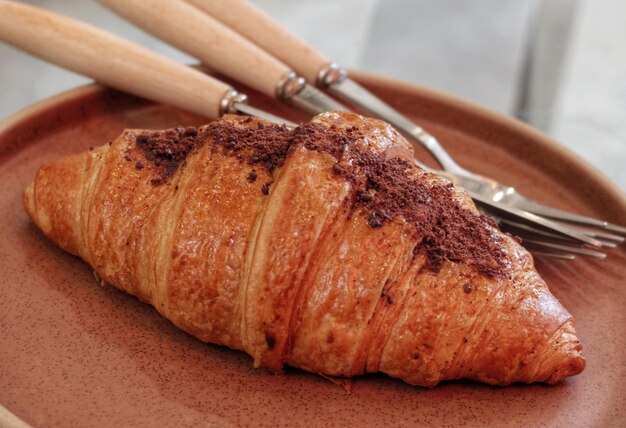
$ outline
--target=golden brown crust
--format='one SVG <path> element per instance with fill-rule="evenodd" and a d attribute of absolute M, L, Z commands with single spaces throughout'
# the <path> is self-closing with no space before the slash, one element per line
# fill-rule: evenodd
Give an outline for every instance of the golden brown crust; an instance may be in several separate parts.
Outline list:
<path fill-rule="evenodd" d="M 448 379 L 467 378 L 501 386 L 516 382 L 557 382 L 584 369 L 584 362 L 570 315 L 551 294 L 535 270 L 531 256 L 516 242 L 487 224 L 508 264 L 498 276 L 483 273 L 470 262 L 445 260 L 439 270 L 433 269 L 425 251 L 415 251 L 422 239 L 401 215 L 372 226 L 363 206 L 351 204 L 353 182 L 334 171 L 338 162 L 335 154 L 304 145 L 289 146 L 283 161 L 267 160 L 264 167 L 239 154 L 234 154 L 208 136 L 178 163 L 170 165 L 158 183 L 153 179 L 159 167 L 137 141 L 142 130 L 127 130 L 110 145 L 44 165 L 24 194 L 25 208 L 42 231 L 64 249 L 87 260 L 103 280 L 154 305 L 158 311 L 182 329 L 205 341 L 245 350 L 257 364 L 279 372 L 285 364 L 328 375 L 352 376 L 378 370 L 416 385 L 431 386 Z M 314 119 L 316 126 L 359 130 L 359 151 L 410 158 L 410 145 L 391 128 L 381 122 L 347 114 L 331 113 Z M 271 124 L 229 115 L 218 122 L 237 130 L 254 132 Z M 475 208 L 464 191 L 454 188 L 449 195 L 464 209 L 474 214 Z M 448 185 L 443 178 L 416 173 L 415 178 L 435 187 Z"/>

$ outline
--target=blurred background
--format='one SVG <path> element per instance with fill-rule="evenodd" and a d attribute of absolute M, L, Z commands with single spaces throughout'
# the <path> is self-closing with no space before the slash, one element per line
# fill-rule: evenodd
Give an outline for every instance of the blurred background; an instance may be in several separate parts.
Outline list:
<path fill-rule="evenodd" d="M 252 0 L 329 57 L 349 67 L 403 79 L 461 96 L 484 106 L 521 119 L 542 130 L 583 157 L 626 191 L 626 95 L 626 0 L 299 0 Z M 0 120 L 34 102 L 89 81 L 82 77 L 43 62 L 0 43 Z M 135 28 L 92 0 L 25 0 L 24 2 L 75 17 L 147 46 L 179 61 L 194 62 L 191 58 Z"/>

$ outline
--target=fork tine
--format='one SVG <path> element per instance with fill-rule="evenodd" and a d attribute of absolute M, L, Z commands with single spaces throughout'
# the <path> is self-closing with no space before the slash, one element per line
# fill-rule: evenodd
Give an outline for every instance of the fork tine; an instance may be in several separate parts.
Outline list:
<path fill-rule="evenodd" d="M 542 204 L 522 196 L 518 195 L 519 199 L 515 201 L 515 206 L 521 209 L 546 217 L 566 222 L 589 226 L 592 226 L 608 230 L 626 236 L 626 227 L 609 223 L 609 222 L 590 217 L 577 214 L 548 206 Z"/>
<path fill-rule="evenodd" d="M 602 230 L 598 231 L 598 230 L 576 224 L 567 223 L 567 227 L 569 227 L 594 238 L 605 240 L 613 241 L 617 243 L 622 243 L 626 241 L 626 237 L 602 231 Z M 552 221 L 561 222 L 556 220 Z"/>
<path fill-rule="evenodd" d="M 605 241 L 603 240 L 599 240 L 601 243 L 603 248 L 605 248 L 612 249 L 617 248 L 618 244 L 614 242 Z"/>
<path fill-rule="evenodd" d="M 617 225 L 607 222 L 605 227 L 606 229 L 616 233 L 622 234 L 622 235 L 626 236 L 626 227 L 618 225 Z"/>
<path fill-rule="evenodd" d="M 605 259 L 607 254 L 600 252 L 584 248 L 570 246 L 530 239 L 527 239 L 523 241 L 526 244 L 530 244 L 531 248 L 534 245 L 545 248 L 559 250 L 565 252 L 583 255 L 593 257 L 599 259 Z"/>
<path fill-rule="evenodd" d="M 543 230 L 537 229 L 527 224 L 523 224 L 506 219 L 499 218 L 498 221 L 501 227 L 505 230 L 518 235 L 529 234 L 535 238 L 539 237 L 542 239 L 546 239 L 552 242 L 565 244 L 575 242 L 575 240 Z M 595 238 L 600 242 L 602 248 L 617 248 L 617 243 Z"/>
<path fill-rule="evenodd" d="M 574 254 L 579 254 L 602 259 L 606 257 L 603 253 L 584 248 L 572 243 L 573 241 L 561 236 L 556 235 L 549 232 L 535 229 L 530 226 L 509 221 L 508 219 L 498 219 L 500 225 L 512 231 L 522 238 L 522 244 L 535 254 L 548 255 L 556 258 L 555 251 L 560 256 L 574 256 Z M 602 246 L 606 248 L 615 248 L 616 244 L 611 242 L 602 242 Z M 569 257 L 558 257 L 561 258 L 571 258 Z"/>
<path fill-rule="evenodd" d="M 554 222 L 529 212 L 503 204 L 491 201 L 490 199 L 481 196 L 474 192 L 468 192 L 474 201 L 479 204 L 488 211 L 496 211 L 498 217 L 503 218 L 506 216 L 522 222 L 528 224 L 550 231 L 559 235 L 568 237 L 578 242 L 584 243 L 600 249 L 601 243 L 597 240 L 574 230 L 562 224 Z"/>

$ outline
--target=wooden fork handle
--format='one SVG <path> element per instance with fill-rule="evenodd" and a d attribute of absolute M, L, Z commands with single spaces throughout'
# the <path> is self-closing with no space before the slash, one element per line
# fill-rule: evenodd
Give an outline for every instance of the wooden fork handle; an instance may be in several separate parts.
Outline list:
<path fill-rule="evenodd" d="M 12 1 L 0 0 L 0 39 L 39 57 L 62 67 L 93 78 L 97 81 L 120 90 L 153 100 L 176 106 L 212 118 L 219 117 L 221 110 L 221 103 L 224 96 L 232 88 L 224 83 L 207 75 L 159 55 L 147 49 L 84 23 L 53 13 Z"/>
<path fill-rule="evenodd" d="M 117 13 L 165 41 L 199 59 L 212 69 L 272 97 L 276 96 L 278 84 L 282 77 L 291 71 L 289 67 L 278 60 L 241 35 L 232 30 L 216 19 L 182 0 L 98 0 Z"/>
<path fill-rule="evenodd" d="M 238 33 L 242 35 L 286 64 L 310 82 L 315 84 L 318 74 L 330 61 L 304 41 L 292 33 L 271 17 L 246 0 L 185 0 L 220 21 Z"/>

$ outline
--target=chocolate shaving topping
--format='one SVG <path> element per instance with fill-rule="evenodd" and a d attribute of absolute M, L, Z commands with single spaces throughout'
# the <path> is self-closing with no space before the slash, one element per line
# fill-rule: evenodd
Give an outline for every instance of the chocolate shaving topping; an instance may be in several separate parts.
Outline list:
<path fill-rule="evenodd" d="M 276 168 L 282 166 L 287 156 L 291 144 L 290 137 L 292 132 L 285 125 L 265 124 L 259 121 L 256 126 L 238 127 L 223 121 L 215 121 L 206 127 L 204 134 L 206 138 L 210 138 L 217 147 L 222 147 L 226 152 L 235 153 L 251 165 L 261 165 L 271 172 Z M 247 118 L 242 123 L 246 124 L 252 122 L 252 118 Z"/>
<path fill-rule="evenodd" d="M 151 163 L 154 168 L 155 177 L 150 180 L 152 184 L 157 185 L 165 183 L 169 177 L 171 177 L 199 141 L 198 136 L 198 130 L 193 127 L 178 127 L 176 128 L 160 131 L 146 131 L 139 135 L 136 140 L 137 147 L 142 151 L 145 159 Z M 143 162 L 137 161 L 135 165 L 136 169 L 142 169 L 144 166 Z"/>
<path fill-rule="evenodd" d="M 352 167 L 343 174 L 353 184 L 354 194 L 353 208 L 361 208 L 367 212 L 367 224 L 374 228 L 381 227 L 384 223 L 399 217 L 412 225 L 419 242 L 414 249 L 414 255 L 426 253 L 426 268 L 437 273 L 447 259 L 456 262 L 466 261 L 484 274 L 494 275 L 507 266 L 506 255 L 501 249 L 502 243 L 501 238 L 493 232 L 498 228 L 491 218 L 471 212 L 461 207 L 454 197 L 453 184 L 431 184 L 431 174 L 423 171 L 402 157 L 387 158 L 383 153 L 363 150 L 353 150 L 351 145 L 350 152 Z"/>
<path fill-rule="evenodd" d="M 270 182 L 266 182 L 261 188 L 261 192 L 265 195 L 269 195 L 269 193 L 270 187 L 272 183 Z"/>
<path fill-rule="evenodd" d="M 269 173 L 280 167 L 297 147 L 332 155 L 336 160 L 331 171 L 351 183 L 351 196 L 347 204 L 348 214 L 363 213 L 367 224 L 375 229 L 400 218 L 410 225 L 417 242 L 413 252 L 414 256 L 425 255 L 425 268 L 438 273 L 446 260 L 470 264 L 483 274 L 489 276 L 503 274 L 509 264 L 493 219 L 464 209 L 454 198 L 455 192 L 452 183 L 443 183 L 402 157 L 388 157 L 380 149 L 368 147 L 360 130 L 356 127 L 342 128 L 334 125 L 328 126 L 318 123 L 308 123 L 291 130 L 283 126 L 260 122 L 252 123 L 255 119 L 250 118 L 240 121 L 240 127 L 231 121 L 218 120 L 199 131 L 194 128 L 177 128 L 172 130 L 142 133 L 137 140 L 137 145 L 144 150 L 145 157 L 158 171 L 155 184 L 160 184 L 174 173 L 180 164 L 195 147 L 209 141 L 213 142 L 212 150 L 219 150 L 253 166 L 265 168 Z M 259 174 L 253 168 L 246 179 L 253 184 Z M 260 191 L 267 196 L 272 182 L 265 182 Z"/>

